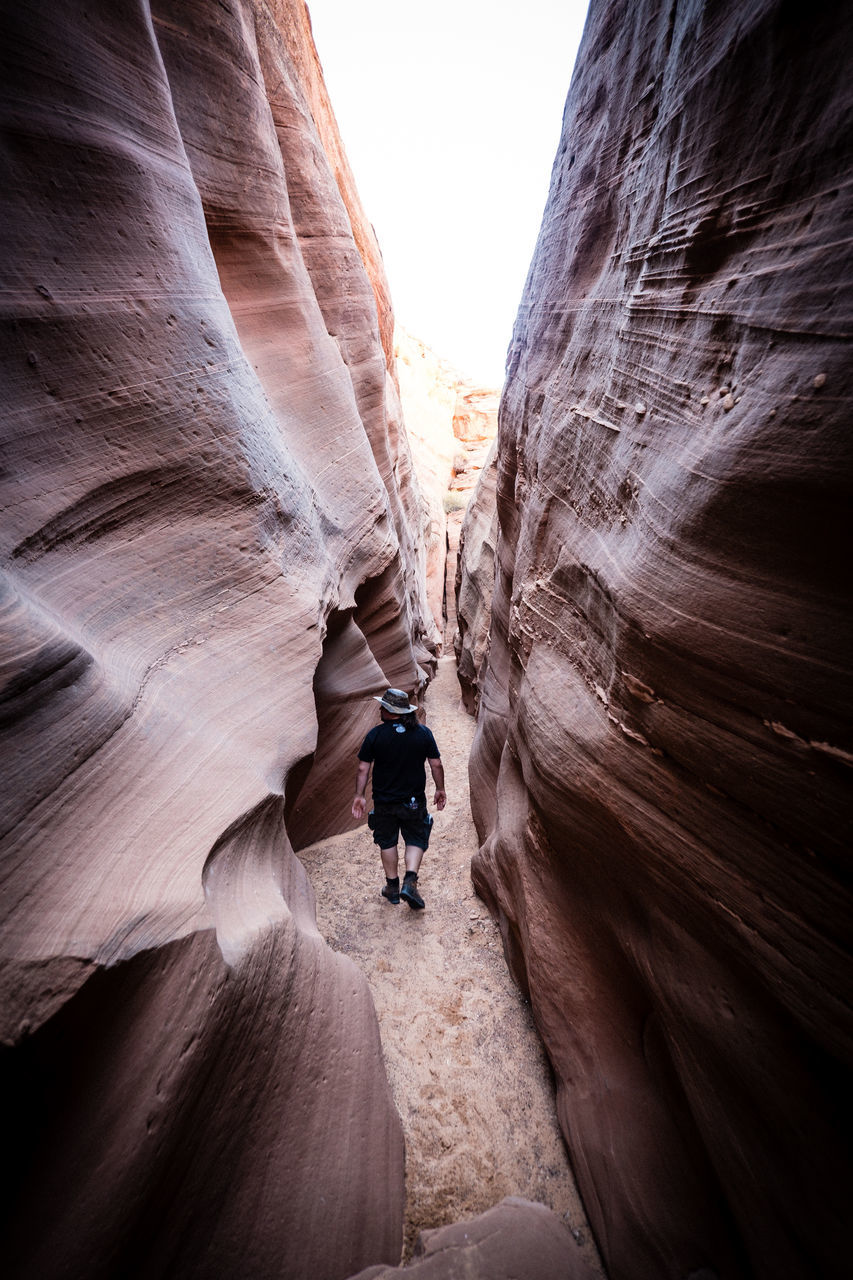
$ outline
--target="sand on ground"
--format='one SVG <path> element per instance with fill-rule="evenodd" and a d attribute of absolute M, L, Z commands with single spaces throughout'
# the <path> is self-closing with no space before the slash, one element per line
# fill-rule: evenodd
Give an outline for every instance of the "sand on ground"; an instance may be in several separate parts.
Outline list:
<path fill-rule="evenodd" d="M 422 911 L 389 904 L 379 894 L 384 881 L 379 855 L 367 827 L 319 842 L 299 852 L 316 892 L 318 927 L 330 946 L 348 956 L 363 970 L 373 993 L 391 1089 L 402 1120 L 406 1145 L 406 1208 L 404 1258 L 409 1259 L 418 1231 L 476 1215 L 510 1194 L 545 1203 L 566 1223 L 587 1263 L 604 1275 L 579 1198 L 556 1117 L 551 1072 L 527 1004 L 508 975 L 497 927 L 470 883 L 470 861 L 479 844 L 470 814 L 467 765 L 475 724 L 462 708 L 453 657 L 444 657 L 426 700 L 426 721 L 434 733 L 444 762 L 448 803 L 443 813 L 436 812 L 432 840 L 420 870 L 419 887 L 427 907 Z M 426 787 L 431 811 L 433 786 Z"/>

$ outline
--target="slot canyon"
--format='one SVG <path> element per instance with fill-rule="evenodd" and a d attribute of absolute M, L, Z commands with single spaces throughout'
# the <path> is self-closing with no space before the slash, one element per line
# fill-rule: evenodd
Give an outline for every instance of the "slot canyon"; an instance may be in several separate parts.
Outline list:
<path fill-rule="evenodd" d="M 338 132 L 303 0 L 17 0 L 3 14 L 3 328 L 0 1014 L 6 1180 L 0 1260 L 15 1280 L 386 1280 L 406 1272 L 430 1280 L 840 1280 L 849 1273 L 851 1179 L 851 718 L 849 562 L 852 18 L 840 0 L 592 0 L 569 92 L 543 220 L 512 334 L 501 396 L 458 375 L 396 322 L 381 252 Z M 424 913 L 381 901 L 379 857 L 351 810 L 357 752 L 388 685 L 415 699 L 448 759 L 449 803 L 424 864 Z"/>

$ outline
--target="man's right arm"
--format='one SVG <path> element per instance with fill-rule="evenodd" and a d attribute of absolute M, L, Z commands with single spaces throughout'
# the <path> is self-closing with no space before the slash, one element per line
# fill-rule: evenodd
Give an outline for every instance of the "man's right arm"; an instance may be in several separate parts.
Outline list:
<path fill-rule="evenodd" d="M 429 765 L 436 788 L 435 792 L 434 801 L 437 809 L 440 811 L 444 809 L 446 804 L 446 795 L 443 766 L 440 757 L 429 758 L 427 762 Z"/>
<path fill-rule="evenodd" d="M 351 810 L 353 818 L 360 821 L 364 816 L 366 805 L 366 788 L 370 770 L 370 762 L 360 761 L 357 772 L 356 783 L 356 791 Z"/>

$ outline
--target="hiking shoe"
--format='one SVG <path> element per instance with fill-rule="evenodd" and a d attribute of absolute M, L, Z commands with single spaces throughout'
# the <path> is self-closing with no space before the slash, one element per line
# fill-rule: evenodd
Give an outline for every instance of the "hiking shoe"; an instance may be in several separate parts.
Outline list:
<path fill-rule="evenodd" d="M 412 909 L 423 909 L 425 905 L 423 900 L 419 895 L 416 882 L 412 880 L 404 881 L 400 891 L 400 895 Z"/>
<path fill-rule="evenodd" d="M 399 888 L 394 888 L 386 884 L 381 890 L 381 895 L 394 905 L 399 904 L 400 900 L 400 893 Z"/>

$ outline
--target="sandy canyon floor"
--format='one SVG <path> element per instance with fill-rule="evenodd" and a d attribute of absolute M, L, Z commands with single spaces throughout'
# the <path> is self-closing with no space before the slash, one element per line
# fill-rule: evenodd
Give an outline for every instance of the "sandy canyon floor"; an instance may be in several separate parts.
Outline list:
<path fill-rule="evenodd" d="M 387 1069 L 406 1140 L 407 1188 L 404 1258 L 409 1258 L 418 1231 L 478 1214 L 509 1194 L 542 1202 L 556 1212 L 570 1229 L 585 1260 L 604 1276 L 578 1195 L 555 1114 L 551 1073 L 527 1006 L 506 970 L 498 930 L 470 882 L 470 861 L 478 842 L 470 814 L 467 763 L 475 726 L 461 705 L 453 657 L 444 657 L 427 697 L 427 722 L 436 736 L 445 767 L 448 805 L 435 817 L 434 835 L 421 867 L 419 886 L 427 907 L 421 913 L 387 903 L 379 894 L 384 880 L 379 857 L 367 828 L 319 842 L 299 853 L 316 891 L 318 926 L 332 948 L 349 956 L 366 974 L 376 1005 Z"/>

